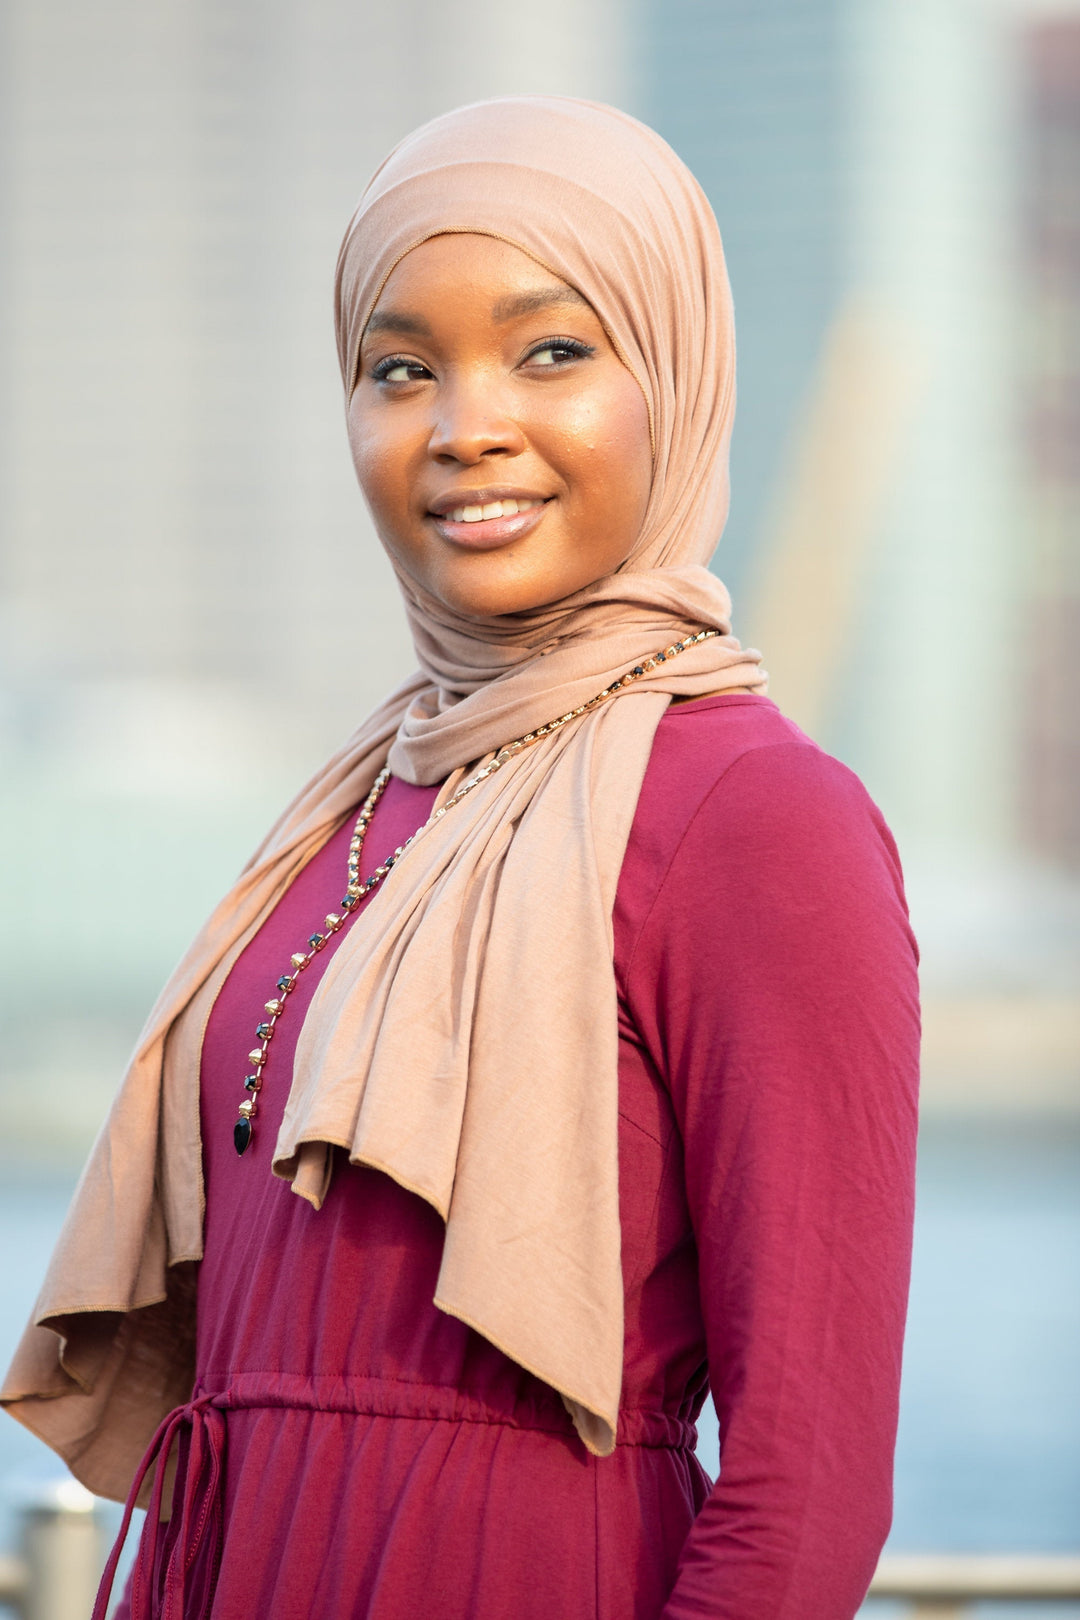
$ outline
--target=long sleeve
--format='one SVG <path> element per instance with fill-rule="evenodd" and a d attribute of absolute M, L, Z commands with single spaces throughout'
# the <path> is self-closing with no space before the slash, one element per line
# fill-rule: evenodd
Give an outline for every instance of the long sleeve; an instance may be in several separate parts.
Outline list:
<path fill-rule="evenodd" d="M 696 1241 L 711 1386 L 720 1422 L 721 1474 L 686 1543 L 664 1620 L 849 1620 L 860 1605 L 890 1523 L 893 1458 L 912 1228 L 918 1053 L 916 961 L 893 840 L 855 776 L 806 742 L 782 742 L 741 753 L 709 790 L 684 831 L 629 962 L 624 993 L 670 1091 L 684 1146 L 688 1203 Z"/>

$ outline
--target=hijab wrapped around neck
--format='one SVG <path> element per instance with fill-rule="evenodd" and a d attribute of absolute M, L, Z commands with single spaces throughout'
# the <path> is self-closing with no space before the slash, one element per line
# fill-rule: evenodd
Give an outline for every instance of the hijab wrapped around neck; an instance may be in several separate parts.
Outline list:
<path fill-rule="evenodd" d="M 507 240 L 587 297 L 647 400 L 655 466 L 643 529 L 623 567 L 569 598 L 529 612 L 478 621 L 449 609 L 399 572 L 421 669 L 363 725 L 288 807 L 159 997 L 84 1175 L 2 1398 L 97 1492 L 122 1497 L 158 1420 L 190 1395 L 193 1269 L 203 1250 L 198 1085 L 201 1040 L 210 1008 L 231 966 L 301 868 L 364 795 L 385 761 L 410 783 L 439 783 L 593 696 L 648 655 L 703 626 L 721 632 L 651 672 L 602 706 L 529 747 L 424 831 L 341 941 L 306 1016 L 272 1169 L 318 1209 L 329 1185 L 335 1145 L 431 1202 L 446 1223 L 436 1301 L 561 1393 L 583 1443 L 601 1456 L 614 1449 L 622 1372 L 623 1314 L 617 1174 L 617 1011 L 611 921 L 616 884 L 656 726 L 671 698 L 764 683 L 758 659 L 730 636 L 728 594 L 705 566 L 725 523 L 734 392 L 733 311 L 716 222 L 695 180 L 658 135 L 613 109 L 565 98 L 519 97 L 463 108 L 406 138 L 374 175 L 348 228 L 338 263 L 335 316 L 346 397 L 355 381 L 362 330 L 392 269 L 410 249 L 440 233 L 481 233 Z"/>

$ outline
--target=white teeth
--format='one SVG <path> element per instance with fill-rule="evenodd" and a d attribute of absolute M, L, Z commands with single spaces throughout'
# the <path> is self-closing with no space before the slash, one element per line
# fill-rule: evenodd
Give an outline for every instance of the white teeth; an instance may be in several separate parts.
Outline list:
<path fill-rule="evenodd" d="M 506 499 L 482 505 L 472 505 L 455 508 L 448 515 L 454 523 L 485 521 L 517 515 L 521 512 L 530 510 L 541 503 L 535 500 Z"/>

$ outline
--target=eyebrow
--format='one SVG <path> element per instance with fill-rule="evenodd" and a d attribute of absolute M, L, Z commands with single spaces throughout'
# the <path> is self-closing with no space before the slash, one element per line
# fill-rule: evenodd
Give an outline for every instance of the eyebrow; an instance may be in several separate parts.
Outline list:
<path fill-rule="evenodd" d="M 495 321 L 501 323 L 547 308 L 562 305 L 573 305 L 589 307 L 588 302 L 577 290 L 567 285 L 557 286 L 553 285 L 528 291 L 519 295 L 499 300 L 494 306 L 492 313 Z"/>
<path fill-rule="evenodd" d="M 431 327 L 420 317 L 391 309 L 381 310 L 376 310 L 370 317 L 364 330 L 365 336 L 384 331 L 392 331 L 420 337 L 432 338 Z"/>
<path fill-rule="evenodd" d="M 572 305 L 590 307 L 586 298 L 570 286 L 550 286 L 529 291 L 497 301 L 492 310 L 493 320 L 501 324 L 550 307 Z M 373 312 L 365 328 L 365 336 L 387 331 L 431 339 L 432 332 L 428 323 L 419 316 L 391 308 Z"/>

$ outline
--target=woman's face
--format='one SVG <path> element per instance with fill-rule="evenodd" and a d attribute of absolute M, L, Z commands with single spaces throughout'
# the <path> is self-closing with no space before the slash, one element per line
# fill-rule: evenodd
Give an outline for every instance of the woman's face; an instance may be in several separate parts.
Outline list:
<path fill-rule="evenodd" d="M 561 599 L 616 569 L 628 556 L 639 534 L 651 486 L 649 415 L 641 390 L 612 347 L 594 310 L 576 291 L 512 245 L 482 235 L 458 234 L 431 238 L 404 256 L 389 277 L 363 335 L 358 376 L 348 409 L 349 436 L 357 472 L 382 542 L 403 570 L 437 599 L 464 615 L 486 617 L 519 612 Z"/>

